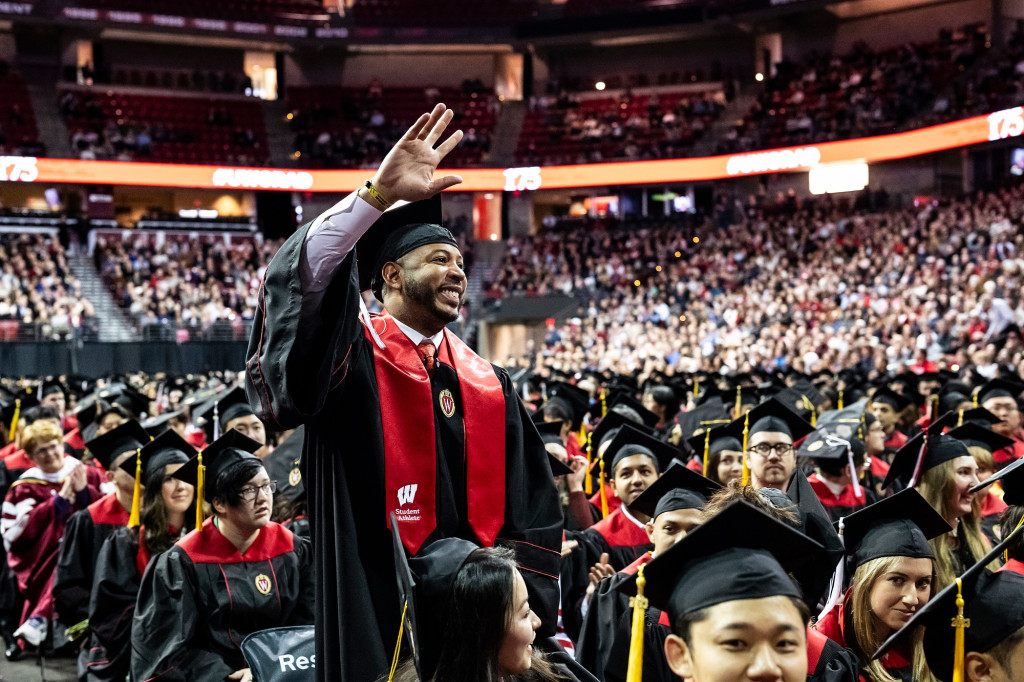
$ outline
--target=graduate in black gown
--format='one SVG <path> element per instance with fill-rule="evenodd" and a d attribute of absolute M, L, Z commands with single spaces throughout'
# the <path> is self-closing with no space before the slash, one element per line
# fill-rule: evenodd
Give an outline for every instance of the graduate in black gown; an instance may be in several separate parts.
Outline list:
<path fill-rule="evenodd" d="M 316 568 L 317 679 L 370 681 L 387 672 L 400 620 L 388 515 L 394 511 L 407 549 L 414 554 L 433 538 L 458 537 L 488 546 L 501 542 L 514 545 L 544 635 L 554 635 L 558 601 L 557 582 L 562 516 L 545 449 L 507 373 L 479 357 L 444 326 L 456 320 L 466 287 L 462 257 L 452 233 L 440 226 L 440 191 L 461 181 L 457 176 L 433 178 L 435 167 L 462 137 L 458 131 L 434 149 L 453 114 L 441 105 L 419 119 L 388 154 L 371 181 L 288 239 L 268 266 L 247 353 L 246 391 L 254 410 L 272 431 L 306 424 L 302 477 L 308 498 Z M 360 292 L 371 288 L 387 312 L 367 314 Z M 417 202 L 382 214 L 382 210 L 398 199 Z"/>
<path fill-rule="evenodd" d="M 72 515 L 65 530 L 58 559 L 53 591 L 57 615 L 60 622 L 69 628 L 82 624 L 88 617 L 88 605 L 98 556 L 105 539 L 129 522 L 135 479 L 134 455 L 150 438 L 138 422 L 131 420 L 86 443 L 87 450 L 103 465 L 116 490 Z M 86 647 L 79 657 L 78 676 L 84 680 L 90 653 Z M 130 458 L 132 467 L 121 467 L 120 464 Z"/>
<path fill-rule="evenodd" d="M 308 543 L 270 519 L 275 482 L 271 481 L 259 459 L 250 454 L 261 446 L 232 429 L 171 475 L 195 485 L 197 501 L 207 500 L 214 510 L 213 516 L 150 564 L 141 582 L 131 633 L 131 677 L 137 680 L 221 682 L 227 677 L 247 682 L 252 679 L 238 645 L 250 633 L 274 627 L 312 624 L 313 614 L 313 583 Z"/>
<path fill-rule="evenodd" d="M 119 528 L 106 539 L 98 555 L 88 612 L 91 635 L 86 672 L 86 682 L 123 682 L 129 674 L 131 658 L 131 628 L 140 582 L 148 564 L 182 537 L 190 518 L 194 520 L 194 486 L 170 475 L 196 454 L 195 448 L 172 430 L 168 430 L 123 463 L 124 468 L 140 468 L 145 491 L 141 500 L 136 496 L 133 501 L 132 522 L 128 527 Z"/>

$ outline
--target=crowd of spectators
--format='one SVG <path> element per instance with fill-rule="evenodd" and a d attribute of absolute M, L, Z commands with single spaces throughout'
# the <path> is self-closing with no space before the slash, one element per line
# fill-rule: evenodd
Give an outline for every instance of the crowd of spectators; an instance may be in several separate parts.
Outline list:
<path fill-rule="evenodd" d="M 111 290 L 117 302 L 149 338 L 165 338 L 173 340 L 244 338 L 254 315 L 259 287 L 269 260 L 280 246 L 279 242 L 233 237 L 229 247 L 221 235 L 204 235 L 194 239 L 168 236 L 158 244 L 156 234 L 148 233 L 120 238 L 98 237 L 94 251 L 95 264 L 103 280 Z"/>
<path fill-rule="evenodd" d="M 70 338 L 90 338 L 95 332 L 94 308 L 82 294 L 80 284 L 69 268 L 65 250 L 57 236 L 44 234 L 0 232 L 0 338 L 11 340 L 22 338 L 30 340 L 64 340 Z"/>
<path fill-rule="evenodd" d="M 579 311 L 566 324 L 549 329 L 546 346 L 504 360 L 514 366 L 611 369 L 622 374 L 785 367 L 806 371 L 852 367 L 887 370 L 902 365 L 931 369 L 944 359 L 951 365 L 974 364 L 984 370 L 1002 362 L 1021 363 L 1024 351 L 1015 332 L 1024 325 L 1022 215 L 1024 211 L 1024 184 L 998 191 L 979 193 L 956 200 L 901 208 L 885 208 L 887 197 L 866 194 L 850 207 L 819 199 L 801 204 L 788 195 L 771 204 L 723 200 L 707 218 L 624 229 L 613 220 L 561 226 L 530 238 L 512 239 L 497 275 L 487 288 L 490 296 L 563 294 L 577 296 Z"/>
<path fill-rule="evenodd" d="M 99 85 L 109 85 L 154 88 L 165 90 L 179 90 L 192 93 L 253 94 L 253 83 L 251 78 L 243 72 L 195 69 L 191 71 L 180 69 L 163 69 L 149 68 L 145 69 L 123 66 L 99 65 L 95 66 L 91 63 L 86 63 L 80 66 L 69 65 L 64 67 L 63 78 L 65 82 L 88 86 Z"/>
<path fill-rule="evenodd" d="M 385 87 L 378 79 L 373 79 L 366 88 L 293 87 L 289 89 L 290 124 L 295 136 L 295 151 L 303 166 L 331 168 L 336 167 L 376 168 L 387 152 L 422 112 L 430 109 L 438 102 L 445 102 L 457 115 L 453 125 L 463 129 L 464 136 L 458 147 L 446 158 L 446 163 L 455 166 L 479 165 L 490 148 L 492 131 L 500 108 L 499 100 L 477 79 L 467 79 L 460 88 L 429 86 L 422 88 Z"/>

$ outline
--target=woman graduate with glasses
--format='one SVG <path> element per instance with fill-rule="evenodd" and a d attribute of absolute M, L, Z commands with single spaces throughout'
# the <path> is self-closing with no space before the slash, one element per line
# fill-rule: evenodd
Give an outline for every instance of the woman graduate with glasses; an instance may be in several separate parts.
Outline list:
<path fill-rule="evenodd" d="M 252 679 L 238 645 L 248 634 L 272 627 L 312 624 L 314 595 L 308 543 L 270 519 L 276 482 L 270 479 L 261 461 L 252 454 L 261 444 L 231 430 L 171 475 L 195 485 L 197 500 L 210 503 L 214 514 L 203 523 L 197 512 L 197 529 L 155 560 L 143 577 L 133 622 L 131 670 L 133 680 L 188 680 L 192 682 L 220 682 L 227 678 L 247 682 Z"/>

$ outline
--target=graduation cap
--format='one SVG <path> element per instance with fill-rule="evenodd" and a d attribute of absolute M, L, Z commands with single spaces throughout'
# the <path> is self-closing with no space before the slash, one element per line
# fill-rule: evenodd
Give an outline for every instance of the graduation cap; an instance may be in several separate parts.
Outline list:
<path fill-rule="evenodd" d="M 478 547 L 473 543 L 460 538 L 443 538 L 430 543 L 412 558 L 408 558 L 399 533 L 397 520 L 393 511 L 390 515 L 392 534 L 392 544 L 399 596 L 398 609 L 404 619 L 401 628 L 401 647 L 406 647 L 411 654 L 420 680 L 433 679 L 439 656 L 443 631 L 439 617 L 449 599 L 458 573 L 467 559 Z"/>
<path fill-rule="evenodd" d="M 548 452 L 549 463 L 553 477 L 564 476 L 573 473 L 573 470 L 554 455 Z"/>
<path fill-rule="evenodd" d="M 969 447 L 978 447 L 992 453 L 1014 445 L 1014 440 L 996 433 L 976 423 L 968 422 L 950 431 L 946 434 L 960 441 Z"/>
<path fill-rule="evenodd" d="M 108 472 L 113 469 L 114 460 L 126 452 L 133 452 L 143 447 L 150 442 L 151 438 L 144 428 L 136 420 L 129 420 L 104 434 L 86 442 L 86 448 L 103 466 Z M 120 467 L 134 476 L 134 467 L 130 469 Z"/>
<path fill-rule="evenodd" d="M 685 615 L 726 602 L 780 596 L 803 599 L 802 590 L 787 573 L 812 563 L 823 551 L 821 545 L 795 529 L 770 517 L 746 502 L 736 501 L 692 531 L 670 548 L 653 559 L 633 578 L 622 582 L 618 589 L 628 593 L 637 593 L 637 577 L 645 578 L 644 593 L 651 605 L 667 612 L 672 623 Z"/>
<path fill-rule="evenodd" d="M 699 394 L 696 401 L 696 405 L 699 406 L 716 398 L 720 399 L 724 403 L 728 396 L 725 393 L 714 379 L 710 378 L 699 384 L 695 384 L 699 390 Z"/>
<path fill-rule="evenodd" d="M 1009 506 L 1017 506 L 1024 505 L 1024 458 L 1013 462 L 984 481 L 970 489 L 970 493 L 975 493 L 999 481 L 1003 490 L 1002 501 Z"/>
<path fill-rule="evenodd" d="M 557 400 L 562 403 L 567 413 L 571 416 L 572 422 L 571 427 L 573 431 L 578 430 L 589 407 L 589 396 L 586 391 L 566 382 L 553 382 L 548 385 L 548 403 Z M 543 404 L 539 411 L 545 410 Z"/>
<path fill-rule="evenodd" d="M 724 392 L 722 396 L 723 403 L 733 409 L 734 416 L 742 417 L 741 411 L 743 405 L 757 405 L 760 401 L 761 393 L 757 387 L 740 383 L 730 385 L 729 390 Z"/>
<path fill-rule="evenodd" d="M 640 401 L 637 400 L 630 395 L 622 393 L 615 397 L 609 408 L 609 412 L 613 411 L 619 406 L 626 407 L 636 412 L 642 420 L 645 426 L 652 427 L 658 423 L 659 418 L 651 411 L 644 408 Z"/>
<path fill-rule="evenodd" d="M 260 443 L 233 429 L 227 432 L 183 465 L 171 476 L 196 486 L 196 500 L 210 502 L 221 492 L 216 489 L 216 482 L 220 473 L 230 466 L 249 460 L 259 460 L 252 454 L 263 446 Z M 202 527 L 202 504 L 197 504 L 197 530 Z M 168 430 L 160 438 L 178 435 L 172 430 Z M 207 486 L 205 481 L 212 481 L 213 485 Z"/>
<path fill-rule="evenodd" d="M 707 459 L 711 456 L 728 450 L 743 453 L 742 442 L 732 432 L 727 432 L 722 426 L 705 428 L 702 434 L 693 435 L 687 442 L 692 451 L 702 459 L 702 471 L 707 465 Z"/>
<path fill-rule="evenodd" d="M 862 425 L 866 425 L 866 419 L 871 418 L 869 413 L 864 412 L 864 404 L 856 403 L 843 409 L 831 410 L 821 413 L 818 417 L 816 425 L 819 431 L 834 435 L 844 439 L 859 438 L 863 439 L 866 434 L 862 429 Z"/>
<path fill-rule="evenodd" d="M 291 502 L 295 501 L 305 492 L 303 486 L 300 465 L 304 440 L 304 425 L 300 425 L 262 461 L 270 479 L 278 481 L 278 489 L 276 494 Z"/>
<path fill-rule="evenodd" d="M 683 438 L 689 442 L 693 438 L 704 434 L 708 429 L 727 424 L 731 421 L 725 406 L 719 398 L 716 397 L 708 401 L 698 405 L 692 409 L 679 415 L 678 422 Z M 702 451 L 703 445 L 702 446 L 694 451 Z"/>
<path fill-rule="evenodd" d="M 382 302 L 383 281 L 382 270 L 386 263 L 396 261 L 413 250 L 429 244 L 446 244 L 458 248 L 458 243 L 450 231 L 442 226 L 442 202 L 440 193 L 427 199 L 410 203 L 385 211 L 356 243 L 357 265 L 360 291 L 371 289 L 377 300 Z"/>
<path fill-rule="evenodd" d="M 144 413 L 149 408 L 149 398 L 137 390 L 123 383 L 119 383 L 100 391 L 96 394 L 100 399 L 107 403 L 119 405 L 125 409 L 134 416 L 138 417 Z"/>
<path fill-rule="evenodd" d="M 931 433 L 934 427 L 930 427 L 926 432 L 921 432 L 911 439 L 894 454 L 889 470 L 882 484 L 882 489 L 890 487 L 897 479 L 909 487 L 916 486 L 925 472 L 939 465 L 962 456 L 970 456 L 967 446 L 962 442 L 946 434 Z M 922 460 L 918 468 L 918 459 Z"/>
<path fill-rule="evenodd" d="M 153 437 L 159 436 L 170 428 L 169 425 L 170 421 L 179 418 L 185 413 L 182 409 L 176 411 L 168 412 L 145 420 L 141 423 L 142 427 Z"/>
<path fill-rule="evenodd" d="M 882 386 L 875 391 L 870 400 L 871 403 L 879 402 L 890 406 L 897 412 L 901 412 L 910 405 L 913 401 L 905 395 L 891 389 L 887 386 Z"/>
<path fill-rule="evenodd" d="M 136 451 L 136 458 L 129 457 L 120 463 L 119 468 L 133 476 L 135 480 L 131 512 L 128 525 L 133 528 L 140 524 L 141 485 L 149 486 L 156 484 L 157 480 L 162 480 L 164 469 L 169 464 L 185 464 L 196 452 L 194 447 L 170 429 L 156 439 L 152 439 L 138 423 L 133 420 L 126 424 L 134 424 L 138 434 L 145 437 L 144 445 Z"/>
<path fill-rule="evenodd" d="M 933 558 L 933 552 L 928 541 L 952 530 L 945 520 L 924 498 L 916 489 L 910 488 L 865 507 L 842 519 L 842 530 L 847 554 L 853 569 L 877 558 L 896 556 L 914 558 Z"/>
<path fill-rule="evenodd" d="M 212 441 L 227 431 L 227 424 L 234 420 L 243 417 L 255 415 L 249 403 L 244 390 L 241 386 L 236 386 L 196 411 L 196 424 L 204 430 L 208 441 Z"/>
<path fill-rule="evenodd" d="M 624 458 L 643 453 L 654 460 L 660 473 L 664 472 L 679 452 L 677 448 L 654 437 L 630 424 L 625 424 L 620 428 L 601 458 L 605 463 L 605 470 L 608 476 L 614 477 L 615 468 Z"/>
<path fill-rule="evenodd" d="M 644 424 L 635 422 L 623 412 L 613 411 L 609 411 L 607 415 L 602 419 L 590 434 L 591 449 L 593 454 L 597 456 L 601 443 L 610 435 L 614 436 L 613 431 L 627 425 L 647 433 L 653 433 Z"/>
<path fill-rule="evenodd" d="M 563 420 L 558 420 L 554 421 L 548 421 L 535 423 L 537 430 L 541 435 L 542 439 L 545 443 L 552 442 L 557 442 L 564 445 L 561 439 L 561 432 L 564 422 Z"/>
<path fill-rule="evenodd" d="M 975 405 L 982 405 L 987 401 L 993 398 L 1004 397 L 1008 397 L 1016 400 L 1024 389 L 1024 385 L 1004 379 L 998 378 L 989 381 L 977 388 L 974 393 Z"/>
<path fill-rule="evenodd" d="M 680 460 L 674 460 L 658 479 L 636 498 L 630 506 L 630 509 L 655 519 L 662 513 L 679 509 L 703 509 L 708 499 L 716 492 L 722 489 L 721 485 L 689 469 Z"/>
<path fill-rule="evenodd" d="M 983 558 L 921 607 L 900 630 L 890 636 L 873 655 L 876 660 L 901 643 L 906 642 L 922 627 L 923 631 L 922 647 L 929 669 L 941 682 L 951 682 L 955 679 L 964 679 L 963 670 L 954 670 L 958 666 L 962 666 L 967 652 L 986 653 L 1024 627 L 1024 609 L 1018 607 L 1024 597 L 1024 576 L 1012 571 L 989 572 L 988 564 L 994 561 L 1021 529 L 1017 529 L 995 547 Z"/>
<path fill-rule="evenodd" d="M 795 443 L 813 431 L 815 427 L 773 397 L 767 401 L 756 406 L 746 414 L 734 420 L 724 428 L 732 435 L 744 440 L 743 434 L 746 429 L 746 439 L 758 433 L 765 432 L 780 432 L 789 435 Z"/>
<path fill-rule="evenodd" d="M 10 399 L 0 404 L 0 410 L 2 410 L 3 418 L 4 423 L 9 426 L 8 440 L 13 441 L 15 435 L 18 422 L 23 416 L 26 410 L 36 407 L 39 403 L 34 394 L 26 392 L 17 392 Z"/>
<path fill-rule="evenodd" d="M 44 397 L 57 393 L 66 396 L 68 392 L 67 387 L 58 378 L 46 377 L 37 384 L 36 393 L 37 399 L 41 401 Z"/>
<path fill-rule="evenodd" d="M 799 520 L 801 532 L 822 546 L 823 550 L 815 560 L 795 570 L 794 575 L 804 591 L 805 600 L 811 605 L 817 604 L 826 591 L 835 568 L 842 558 L 844 553 L 843 542 L 833 526 L 831 520 L 805 475 L 797 469 L 791 477 L 785 493 L 795 506 L 795 512 Z"/>

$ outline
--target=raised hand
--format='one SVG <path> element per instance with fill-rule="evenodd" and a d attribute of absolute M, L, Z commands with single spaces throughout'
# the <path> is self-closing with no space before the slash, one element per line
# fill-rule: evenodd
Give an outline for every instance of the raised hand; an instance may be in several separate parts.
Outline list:
<path fill-rule="evenodd" d="M 434 172 L 441 161 L 462 139 L 463 131 L 457 130 L 435 149 L 435 145 L 453 118 L 453 112 L 440 103 L 429 113 L 423 114 L 409 129 L 385 157 L 373 179 L 374 184 L 387 200 L 394 202 L 399 200 L 416 201 L 428 198 L 441 191 L 462 182 L 461 176 L 449 175 L 434 179 Z"/>

